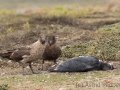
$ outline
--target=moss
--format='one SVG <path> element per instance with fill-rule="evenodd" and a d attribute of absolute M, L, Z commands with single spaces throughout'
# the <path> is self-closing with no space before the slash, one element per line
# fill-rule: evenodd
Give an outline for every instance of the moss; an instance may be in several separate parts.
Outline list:
<path fill-rule="evenodd" d="M 99 57 L 100 59 L 105 60 L 118 60 L 120 59 L 119 55 L 120 55 L 119 51 L 120 49 L 120 35 L 117 33 L 113 33 L 115 34 L 111 34 L 102 38 L 99 40 L 95 40 L 90 42 L 82 43 L 75 45 L 68 46 L 62 50 L 62 57 L 69 57 L 67 58 L 75 57 L 81 55 L 94 55 Z"/>
<path fill-rule="evenodd" d="M 68 46 L 66 46 L 66 48 L 62 50 L 62 57 L 68 57 L 69 58 L 77 56 L 86 54 L 87 52 L 86 53 L 87 46 L 85 42 L 84 44 L 80 44 Z"/>
<path fill-rule="evenodd" d="M 0 90 L 8 90 L 8 85 L 4 84 L 0 85 Z"/>
<path fill-rule="evenodd" d="M 98 29 L 96 32 L 101 33 L 111 33 L 115 32 L 120 33 L 120 23 L 114 23 L 116 24 L 106 25 Z"/>

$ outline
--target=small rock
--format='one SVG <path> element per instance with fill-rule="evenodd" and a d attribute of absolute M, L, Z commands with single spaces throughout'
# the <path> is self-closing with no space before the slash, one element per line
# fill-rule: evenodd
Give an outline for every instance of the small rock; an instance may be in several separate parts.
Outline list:
<path fill-rule="evenodd" d="M 2 75 L 1 76 L 5 75 L 5 72 L 4 72 L 0 74 Z"/>

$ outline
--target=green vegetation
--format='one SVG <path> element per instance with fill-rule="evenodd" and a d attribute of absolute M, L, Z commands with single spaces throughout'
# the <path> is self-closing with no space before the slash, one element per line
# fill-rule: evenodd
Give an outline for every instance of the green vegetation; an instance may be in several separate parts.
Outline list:
<path fill-rule="evenodd" d="M 0 90 L 8 90 L 8 85 L 3 84 L 1 85 L 0 86 Z"/>
<path fill-rule="evenodd" d="M 62 55 L 63 57 L 67 57 L 69 58 L 78 56 L 83 55 L 94 55 L 98 56 L 101 60 L 118 60 L 120 59 L 119 54 L 120 56 L 120 50 L 119 52 L 120 48 L 120 44 L 119 40 L 120 42 L 120 36 L 118 32 L 118 34 L 116 33 L 108 35 L 105 35 L 107 36 L 100 38 L 102 39 L 97 40 L 84 43 L 81 43 L 76 45 L 66 46 L 67 47 L 63 49 Z"/>
<path fill-rule="evenodd" d="M 0 15 L 11 15 L 15 14 L 15 10 L 2 9 L 0 9 Z"/>
<path fill-rule="evenodd" d="M 114 32 L 119 33 L 120 33 L 120 23 L 114 23 L 116 24 L 107 25 L 100 28 L 95 32 L 102 33 L 116 33 Z"/>

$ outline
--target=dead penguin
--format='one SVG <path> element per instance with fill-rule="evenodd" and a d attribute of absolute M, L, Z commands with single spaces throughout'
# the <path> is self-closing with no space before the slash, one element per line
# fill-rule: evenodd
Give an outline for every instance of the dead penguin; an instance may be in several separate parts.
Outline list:
<path fill-rule="evenodd" d="M 73 58 L 66 61 L 62 62 L 55 67 L 54 67 L 51 69 L 49 70 L 52 72 L 82 72 L 96 70 L 105 70 L 106 67 L 108 71 L 108 69 L 111 70 L 115 68 L 111 65 L 107 63 L 100 62 L 98 58 L 99 57 L 93 56 L 78 56 L 80 57 Z"/>

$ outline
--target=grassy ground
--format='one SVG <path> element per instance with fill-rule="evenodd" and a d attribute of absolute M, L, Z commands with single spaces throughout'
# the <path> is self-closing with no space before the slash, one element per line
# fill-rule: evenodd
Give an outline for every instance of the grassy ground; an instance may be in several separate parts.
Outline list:
<path fill-rule="evenodd" d="M 45 1 L 41 0 L 33 0 L 35 1 L 31 0 L 24 0 L 26 1 L 20 0 L 14 0 L 8 1 L 10 0 L 3 1 L 5 0 L 0 0 L 1 6 L 0 4 L 0 8 L 6 8 L 10 9 L 17 8 L 22 8 L 20 7 L 24 8 L 37 7 L 52 6 L 62 5 L 67 6 L 74 4 L 79 4 L 80 2 L 81 6 L 83 4 L 88 4 L 89 2 L 89 4 L 93 3 L 97 4 L 95 3 L 102 3 L 108 1 L 106 0 L 97 1 L 95 0 L 89 0 L 91 1 L 87 0 L 68 0 L 70 1 L 66 0 L 61 0 L 63 1 L 55 0 L 43 0 Z"/>
<path fill-rule="evenodd" d="M 5 52 L 3 50 L 16 48 L 23 45 L 30 44 L 36 41 L 40 33 L 50 34 L 54 34 L 57 38 L 57 42 L 62 49 L 62 56 L 56 61 L 66 60 L 70 58 L 76 57 L 80 55 L 94 55 L 98 56 L 101 60 L 106 61 L 112 62 L 117 69 L 110 71 L 95 71 L 76 73 L 78 72 L 72 73 L 57 73 L 43 72 L 39 74 L 32 75 L 28 68 L 26 68 L 26 73 L 29 75 L 23 76 L 21 75 L 22 71 L 18 63 L 15 63 L 2 58 L 1 57 L 0 64 L 0 90 L 99 90 L 103 89 L 108 90 L 120 90 L 120 71 L 119 73 L 120 64 L 119 60 L 120 60 L 120 33 L 119 31 L 120 27 L 120 12 L 119 14 L 120 9 L 115 7 L 120 7 L 120 4 L 116 1 L 111 1 L 104 5 L 104 4 L 82 5 L 76 4 L 68 7 L 62 6 L 45 7 L 30 9 L 19 9 L 21 10 L 15 9 L 11 10 L 5 9 L 0 9 L 0 52 Z M 40 64 L 33 63 L 35 71 L 39 71 L 35 67 L 39 68 Z M 48 66 L 47 62 L 45 66 Z"/>
<path fill-rule="evenodd" d="M 0 71 L 2 71 L 2 73 L 0 79 L 0 85 L 6 85 L 6 88 L 8 88 L 8 90 L 41 90 L 99 90 L 103 89 L 108 90 L 118 90 L 120 89 L 120 85 L 119 80 L 120 80 L 119 73 L 120 75 L 119 69 L 118 69 L 111 71 L 95 71 L 79 73 L 52 73 L 46 72 L 39 74 L 34 75 L 30 75 L 22 76 L 20 73 L 21 70 L 19 68 L 15 69 L 7 68 L 2 68 Z M 115 65 L 116 65 L 115 61 L 114 64 Z M 7 70 L 6 72 L 3 70 Z M 19 69 L 19 73 L 18 71 Z"/>

